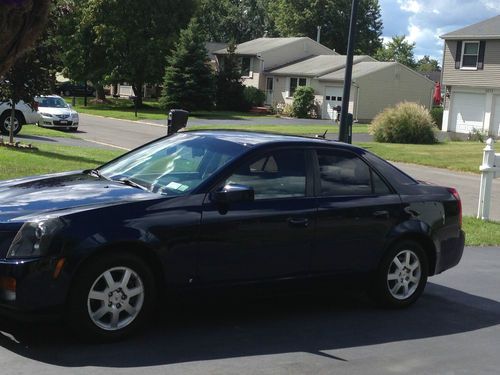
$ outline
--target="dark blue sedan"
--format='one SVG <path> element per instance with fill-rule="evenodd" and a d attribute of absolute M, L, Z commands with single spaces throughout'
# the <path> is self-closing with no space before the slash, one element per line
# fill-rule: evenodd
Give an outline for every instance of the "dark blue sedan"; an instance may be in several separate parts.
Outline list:
<path fill-rule="evenodd" d="M 224 131 L 193 131 L 159 139 L 126 154 L 97 169 L 26 178 L 0 182 L 0 311 L 16 316 L 27 313 L 59 312 L 68 318 L 68 323 L 81 334 L 95 338 L 110 339 L 123 337 L 140 327 L 150 316 L 161 293 L 172 290 L 304 279 L 351 277 L 364 280 L 370 292 L 380 304 L 395 308 L 411 305 L 423 292 L 428 277 L 454 266 L 461 260 L 465 236 L 461 228 L 461 201 L 455 189 L 420 183 L 366 150 L 338 142 L 281 135 Z"/>

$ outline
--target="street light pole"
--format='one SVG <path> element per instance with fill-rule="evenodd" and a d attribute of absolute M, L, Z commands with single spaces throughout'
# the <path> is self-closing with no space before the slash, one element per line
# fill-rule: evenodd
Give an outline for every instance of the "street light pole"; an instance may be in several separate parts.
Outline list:
<path fill-rule="evenodd" d="M 352 78 L 352 72 L 354 48 L 356 31 L 357 12 L 359 0 L 352 0 L 352 4 L 348 42 L 345 71 L 344 86 L 343 92 L 341 113 L 340 118 L 339 141 L 348 143 L 350 131 L 348 121 L 348 111 Z M 352 120 L 350 125 L 352 127 Z"/>

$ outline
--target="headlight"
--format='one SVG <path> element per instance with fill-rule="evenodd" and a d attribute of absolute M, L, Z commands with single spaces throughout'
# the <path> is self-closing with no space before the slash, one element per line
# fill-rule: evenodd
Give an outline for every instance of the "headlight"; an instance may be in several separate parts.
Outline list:
<path fill-rule="evenodd" d="M 64 226 L 63 222 L 57 218 L 53 218 L 44 220 L 32 222 L 28 222 L 23 225 L 16 235 L 7 253 L 7 258 L 24 258 L 37 257 L 47 255 L 54 235 Z"/>
<path fill-rule="evenodd" d="M 72 118 L 78 120 L 79 117 L 77 113 L 73 113 L 72 116 Z"/>
<path fill-rule="evenodd" d="M 39 112 L 40 114 L 41 115 L 47 117 L 52 117 L 52 115 L 48 113 Z"/>

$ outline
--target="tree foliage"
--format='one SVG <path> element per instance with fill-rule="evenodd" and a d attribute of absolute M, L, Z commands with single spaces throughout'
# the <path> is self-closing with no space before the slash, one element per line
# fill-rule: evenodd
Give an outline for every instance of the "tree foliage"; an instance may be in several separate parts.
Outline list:
<path fill-rule="evenodd" d="M 224 110 L 247 110 L 248 108 L 244 95 L 244 85 L 242 84 L 241 73 L 241 68 L 239 58 L 235 53 L 236 47 L 235 43 L 230 43 L 227 49 L 227 53 L 222 59 L 220 68 L 217 74 L 217 79 L 216 102 L 217 109 Z"/>
<path fill-rule="evenodd" d="M 351 10 L 351 0 L 277 0 L 272 2 L 269 8 L 278 32 L 282 36 L 307 36 L 316 41 L 317 26 L 321 26 L 321 43 L 333 49 L 342 54 L 346 54 Z M 383 27 L 378 0 L 360 0 L 358 11 L 355 53 L 373 55 L 382 46 L 381 37 Z"/>
<path fill-rule="evenodd" d="M 23 1 L 6 1 L 0 2 L 0 76 L 6 72 L 12 65 L 18 57 L 31 47 L 44 28 L 49 10 L 50 0 L 25 0 Z"/>
<path fill-rule="evenodd" d="M 273 37 L 276 33 L 274 23 L 268 10 L 269 5 L 273 0 L 200 0 L 200 4 L 197 13 L 198 18 L 203 31 L 207 37 L 207 41 L 222 42 L 234 41 L 236 43 L 240 43 L 267 35 Z"/>
<path fill-rule="evenodd" d="M 441 71 L 441 69 L 439 65 L 439 62 L 435 59 L 430 58 L 430 56 L 426 55 L 423 58 L 419 59 L 416 63 L 416 69 L 421 72 L 426 72 Z"/>
<path fill-rule="evenodd" d="M 375 58 L 380 61 L 395 61 L 414 69 L 416 66 L 414 55 L 415 43 L 411 43 L 406 40 L 406 36 L 403 35 L 399 36 L 394 36 L 391 41 L 387 42 L 384 46 L 377 51 Z"/>
<path fill-rule="evenodd" d="M 164 79 L 164 86 L 161 101 L 162 106 L 167 109 L 178 108 L 185 109 L 191 111 L 197 109 L 211 109 L 214 101 L 214 79 L 205 48 L 205 40 L 200 30 L 200 25 L 194 17 L 186 29 L 181 31 L 179 39 L 174 49 L 168 59 Z"/>

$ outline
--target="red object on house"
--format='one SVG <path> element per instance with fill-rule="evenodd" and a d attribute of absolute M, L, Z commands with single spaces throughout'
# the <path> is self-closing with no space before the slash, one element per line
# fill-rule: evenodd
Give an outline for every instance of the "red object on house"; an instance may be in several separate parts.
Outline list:
<path fill-rule="evenodd" d="M 441 99 L 441 84 L 438 82 L 436 82 L 434 90 L 433 101 L 434 105 L 440 105 L 442 100 Z"/>

